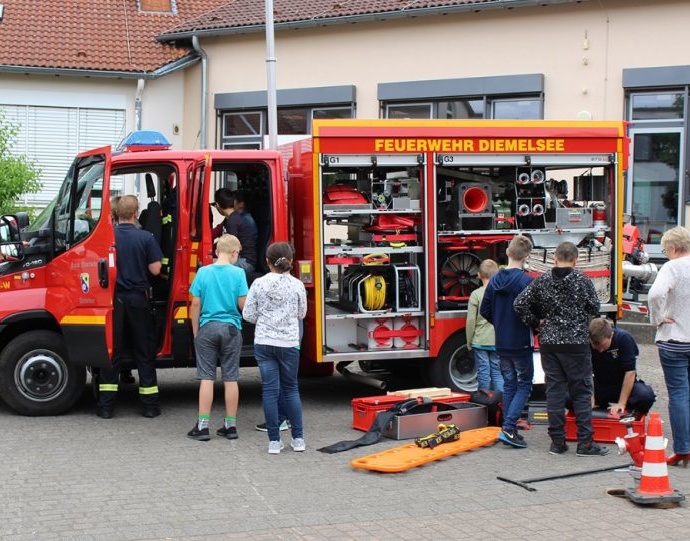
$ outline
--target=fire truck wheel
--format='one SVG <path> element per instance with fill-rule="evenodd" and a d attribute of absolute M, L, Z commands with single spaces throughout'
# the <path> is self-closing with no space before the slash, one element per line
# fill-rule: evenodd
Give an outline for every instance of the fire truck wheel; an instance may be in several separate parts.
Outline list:
<path fill-rule="evenodd" d="M 459 332 L 450 337 L 442 347 L 437 358 L 429 364 L 429 380 L 432 385 L 438 387 L 448 387 L 455 391 L 471 392 L 477 390 L 477 374 L 473 355 L 467 348 L 464 332 Z"/>
<path fill-rule="evenodd" d="M 62 337 L 55 332 L 43 330 L 27 332 L 16 337 L 6 346 L 0 355 L 0 393 L 7 405 L 20 414 L 34 416 L 61 414 L 74 405 L 84 391 L 86 378 L 86 371 L 84 367 L 74 366 L 67 362 L 67 352 Z"/>

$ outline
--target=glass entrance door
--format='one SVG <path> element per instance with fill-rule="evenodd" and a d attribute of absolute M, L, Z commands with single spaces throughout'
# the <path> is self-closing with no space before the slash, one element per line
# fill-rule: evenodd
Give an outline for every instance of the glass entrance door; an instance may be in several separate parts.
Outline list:
<path fill-rule="evenodd" d="M 666 129 L 631 129 L 630 133 L 632 144 L 631 151 L 630 176 L 632 180 L 628 190 L 626 205 L 640 231 L 642 238 L 646 244 L 646 251 L 651 255 L 661 255 L 660 239 L 664 232 L 680 223 L 681 200 L 679 196 L 681 183 L 680 166 L 683 162 L 682 149 L 682 129 L 668 128 Z"/>

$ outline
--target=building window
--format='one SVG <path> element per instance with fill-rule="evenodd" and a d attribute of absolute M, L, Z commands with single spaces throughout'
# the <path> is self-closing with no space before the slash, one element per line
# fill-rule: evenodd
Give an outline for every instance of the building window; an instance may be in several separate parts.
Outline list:
<path fill-rule="evenodd" d="M 312 109 L 312 119 L 346 119 L 353 118 L 353 108 L 349 106 L 347 107 L 340 107 L 320 108 L 316 108 Z"/>
<path fill-rule="evenodd" d="M 140 0 L 140 12 L 171 13 L 172 11 L 172 0 Z"/>
<path fill-rule="evenodd" d="M 485 101 L 482 99 L 461 99 L 450 101 L 440 101 L 436 103 L 437 113 L 436 118 L 443 119 L 480 119 L 484 118 Z"/>
<path fill-rule="evenodd" d="M 386 118 L 395 119 L 427 119 L 432 118 L 432 103 L 420 103 L 418 104 L 395 104 L 386 106 Z"/>
<path fill-rule="evenodd" d="M 381 113 L 384 118 L 491 119 L 543 119 L 543 100 L 544 78 L 542 74 L 523 74 L 519 75 L 417 81 L 408 81 L 379 84 L 377 93 L 381 108 Z"/>
<path fill-rule="evenodd" d="M 268 135 L 268 114 L 267 110 L 247 112 L 226 112 L 222 114 L 222 135 L 221 148 L 246 149 L 255 149 L 262 148 L 264 135 Z M 353 107 L 301 107 L 279 108 L 277 112 L 278 136 L 306 135 L 311 133 L 312 119 L 334 119 L 353 118 Z"/>
<path fill-rule="evenodd" d="M 282 135 L 299 135 L 308 133 L 308 120 L 310 116 L 310 110 L 305 108 L 291 108 L 287 109 L 279 109 L 277 112 L 277 121 L 278 133 Z"/>
<path fill-rule="evenodd" d="M 223 115 L 223 135 L 225 138 L 254 136 L 261 136 L 263 133 L 262 127 L 263 123 L 262 116 L 262 112 L 257 112 L 227 113 Z"/>
<path fill-rule="evenodd" d="M 541 101 L 539 98 L 493 99 L 489 97 L 482 98 L 413 103 L 385 104 L 385 118 L 395 119 L 399 118 L 412 119 L 482 119 L 486 118 L 519 120 L 524 119 L 542 119 L 542 113 Z"/>
<path fill-rule="evenodd" d="M 638 227 L 646 246 L 646 251 L 653 257 L 662 257 L 660 243 L 663 233 L 669 229 L 684 223 L 683 206 L 687 198 L 688 188 L 685 183 L 687 135 L 687 125 L 685 121 L 685 110 L 688 93 L 686 88 L 649 89 L 637 88 L 628 92 L 626 109 L 631 147 L 626 189 L 626 211 Z"/>
<path fill-rule="evenodd" d="M 680 92 L 665 92 L 661 93 L 646 93 L 632 94 L 630 97 L 630 120 L 635 121 L 646 121 L 675 120 L 682 119 L 684 114 L 684 94 Z"/>
<path fill-rule="evenodd" d="M 354 118 L 356 93 L 354 86 L 350 85 L 291 89 L 282 89 L 277 91 L 277 123 L 279 143 L 281 136 L 291 137 L 311 134 L 312 119 L 333 119 Z M 218 126 L 219 148 L 262 148 L 268 131 L 268 121 L 267 94 L 263 91 L 224 93 L 216 94 L 214 104 L 220 120 Z"/>
<path fill-rule="evenodd" d="M 524 99 L 496 99 L 491 102 L 492 108 L 491 118 L 498 119 L 517 120 L 538 119 L 542 119 L 541 100 L 536 98 L 526 98 Z"/>

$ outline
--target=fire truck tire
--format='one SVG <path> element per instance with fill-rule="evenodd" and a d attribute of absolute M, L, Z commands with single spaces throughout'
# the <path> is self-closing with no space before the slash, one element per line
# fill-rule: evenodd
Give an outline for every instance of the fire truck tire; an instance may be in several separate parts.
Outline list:
<path fill-rule="evenodd" d="M 9 407 L 20 414 L 30 416 L 55 415 L 63 413 L 73 406 L 84 392 L 87 371 L 84 367 L 71 365 L 67 360 L 67 352 L 63 339 L 57 332 L 38 330 L 21 334 L 8 343 L 0 355 L 0 395 Z"/>
<path fill-rule="evenodd" d="M 473 354 L 468 349 L 464 332 L 460 332 L 451 336 L 442 347 L 437 358 L 432 360 L 429 364 L 429 381 L 433 387 L 448 387 L 455 391 L 469 392 L 477 390 L 477 375 Z"/>

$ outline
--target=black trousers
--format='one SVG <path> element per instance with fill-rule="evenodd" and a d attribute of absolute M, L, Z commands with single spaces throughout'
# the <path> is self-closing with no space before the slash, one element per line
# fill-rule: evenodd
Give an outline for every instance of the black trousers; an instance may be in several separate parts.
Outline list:
<path fill-rule="evenodd" d="M 159 399 L 153 342 L 154 324 L 147 295 L 143 292 L 135 292 L 117 292 L 114 301 L 114 353 L 112 366 L 100 371 L 98 402 L 100 408 L 113 409 L 117 394 L 120 370 L 124 353 L 130 352 L 138 370 L 139 378 L 139 394 L 144 407 L 157 407 Z"/>
<path fill-rule="evenodd" d="M 634 384 L 626 405 L 626 410 L 640 413 L 647 414 L 655 401 L 656 396 L 652 388 L 647 384 L 638 379 Z M 594 387 L 595 403 L 602 408 L 606 408 L 609 403 L 617 403 L 620 395 L 620 387 L 603 385 L 597 385 L 595 380 Z"/>
<path fill-rule="evenodd" d="M 542 366 L 545 374 L 547 411 L 548 417 L 548 433 L 553 441 L 565 441 L 565 411 L 568 394 L 572 402 L 572 407 L 576 420 L 578 442 L 585 443 L 592 440 L 593 434 L 591 419 L 591 402 L 593 390 L 591 353 L 587 351 L 555 352 L 546 352 L 542 350 L 541 355 Z"/>

